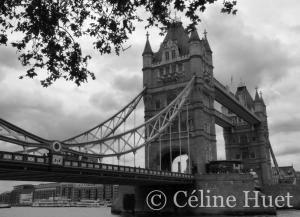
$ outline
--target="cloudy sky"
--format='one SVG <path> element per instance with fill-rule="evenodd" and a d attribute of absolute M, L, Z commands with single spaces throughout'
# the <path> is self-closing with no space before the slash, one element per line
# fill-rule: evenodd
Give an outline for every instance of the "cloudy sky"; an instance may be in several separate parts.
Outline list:
<path fill-rule="evenodd" d="M 299 144 L 300 136 L 300 87 L 299 83 L 300 79 L 300 29 L 299 0 L 267 0 L 263 1 L 255 0 L 239 0 L 238 5 L 238 14 L 235 16 L 219 14 L 220 8 L 215 5 L 209 8 L 203 17 L 203 22 L 197 27 L 200 35 L 206 29 L 208 33 L 208 39 L 213 50 L 214 76 L 225 84 L 231 85 L 231 76 L 233 79 L 232 88 L 242 81 L 248 86 L 249 91 L 253 94 L 256 86 L 262 91 L 267 107 L 271 143 L 280 166 L 293 165 L 300 171 L 300 148 Z M 90 69 L 97 75 L 97 80 L 88 82 L 79 87 L 70 83 L 60 81 L 48 88 L 42 88 L 37 80 L 19 80 L 18 77 L 26 70 L 18 63 L 16 52 L 10 47 L 0 47 L 0 117 L 42 137 L 52 139 L 61 139 L 69 137 L 99 123 L 119 109 L 142 89 L 142 53 L 145 42 L 145 31 L 142 24 L 137 24 L 137 30 L 131 37 L 127 44 L 130 48 L 119 56 L 113 55 L 106 55 L 102 56 L 92 49 L 88 40 L 83 42 L 86 54 L 91 54 L 93 58 L 90 64 Z M 153 50 L 157 50 L 163 38 L 158 35 L 158 30 L 150 29 L 150 41 Z M 218 126 L 218 155 L 220 159 L 224 159 L 224 145 L 221 130 Z M 9 189 L 18 182 L 0 182 L 0 192 Z M 10 145 L 2 144 L 2 150 L 7 149 Z"/>

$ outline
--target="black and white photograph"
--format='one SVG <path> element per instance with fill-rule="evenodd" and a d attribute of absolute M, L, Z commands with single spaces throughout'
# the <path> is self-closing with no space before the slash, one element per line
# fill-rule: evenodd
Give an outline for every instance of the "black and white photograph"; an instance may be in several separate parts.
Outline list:
<path fill-rule="evenodd" d="M 225 217 L 229 216 L 300 217 L 300 31 L 300 1 L 294 0 L 160 0 L 0 0 L 0 217 L 148 217 L 153 216 L 178 217 Z"/>

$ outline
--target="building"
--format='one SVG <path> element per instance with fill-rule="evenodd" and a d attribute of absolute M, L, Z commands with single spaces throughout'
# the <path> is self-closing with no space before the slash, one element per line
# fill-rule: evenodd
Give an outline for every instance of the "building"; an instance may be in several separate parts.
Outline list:
<path fill-rule="evenodd" d="M 10 200 L 11 196 L 11 192 L 9 191 L 5 192 L 4 192 L 0 194 L 0 203 L 5 204 L 10 204 L 11 198 Z"/>
<path fill-rule="evenodd" d="M 73 195 L 71 199 L 72 201 L 89 200 L 98 200 L 102 201 L 103 199 L 103 185 L 99 184 L 96 185 L 92 184 L 73 184 Z"/>
<path fill-rule="evenodd" d="M 20 185 L 14 186 L 12 192 L 11 190 L 10 199 L 10 204 L 13 205 L 17 206 L 18 205 L 24 205 L 28 206 L 32 204 L 33 200 L 34 185 L 28 184 L 24 184 L 26 185 Z"/>
<path fill-rule="evenodd" d="M 273 169 L 273 176 L 274 184 L 283 183 L 287 184 L 291 184 L 296 185 L 297 183 L 297 174 L 298 176 L 299 179 L 299 173 L 298 175 L 297 173 L 293 167 L 294 166 L 286 166 L 284 167 L 279 167 L 280 176 L 275 168 L 271 168 Z"/>
<path fill-rule="evenodd" d="M 107 201 L 112 201 L 113 197 L 112 185 L 105 185 L 104 188 L 104 200 Z"/>
<path fill-rule="evenodd" d="M 296 178 L 297 180 L 296 179 L 297 185 L 300 185 L 300 172 L 297 171 L 296 174 Z"/>
<path fill-rule="evenodd" d="M 35 186 L 34 199 L 35 200 L 54 198 L 59 199 L 69 199 L 74 202 L 82 200 L 98 200 L 102 201 L 103 199 L 103 185 L 99 184 L 96 185 L 92 184 L 69 183 L 68 183 L 49 183 L 45 184 L 42 184 Z"/>
<path fill-rule="evenodd" d="M 77 202 L 83 200 L 88 200 L 107 201 L 111 202 L 113 200 L 117 198 L 119 186 L 117 185 L 88 184 L 74 183 L 45 183 L 37 185 L 22 185 L 14 186 L 14 189 L 10 192 L 8 191 L 0 194 L 0 203 L 10 204 L 14 206 L 31 206 L 33 202 L 41 200 L 68 200 L 72 202 Z"/>
<path fill-rule="evenodd" d="M 113 193 L 113 202 L 116 198 L 117 200 L 119 189 L 119 185 L 114 185 L 112 186 L 113 190 L 112 189 Z"/>
<path fill-rule="evenodd" d="M 226 108 L 222 107 L 222 113 L 230 117 L 235 126 L 234 129 L 230 128 L 224 128 L 224 136 L 226 152 L 226 160 L 237 160 L 242 162 L 246 171 L 253 171 L 257 173 L 260 179 L 260 184 L 268 184 L 272 183 L 272 173 L 270 149 L 271 145 L 269 139 L 268 125 L 267 118 L 266 107 L 262 95 L 259 95 L 257 89 L 253 99 L 247 88 L 242 82 L 237 89 L 234 97 L 249 110 L 256 114 L 262 121 L 260 125 L 256 126 L 251 125 L 236 115 L 232 113 Z"/>
<path fill-rule="evenodd" d="M 58 184 L 56 183 L 47 183 L 45 184 L 40 184 L 35 186 L 34 196 L 34 200 L 48 199 L 52 197 L 52 198 L 57 196 L 58 195 L 57 188 Z"/>
<path fill-rule="evenodd" d="M 173 101 L 193 77 L 197 77 L 192 88 L 192 93 L 189 97 L 189 107 L 182 111 L 180 117 L 176 117 L 172 124 L 159 141 L 154 141 L 145 148 L 145 164 L 147 168 L 169 171 L 171 171 L 174 160 L 179 156 L 190 155 L 191 171 L 200 174 L 206 173 L 206 163 L 217 159 L 216 142 L 214 110 L 214 93 L 212 52 L 208 41 L 206 31 L 201 39 L 195 28 L 189 33 L 184 29 L 181 22 L 175 21 L 169 25 L 167 33 L 157 52 L 152 51 L 148 33 L 143 55 L 143 85 L 148 89 L 144 96 L 145 112 L 145 121 L 150 119 Z M 172 141 L 172 148 L 170 149 L 169 140 L 170 136 Z M 190 137 L 187 139 L 187 130 L 189 130 Z M 188 154 L 189 146 L 192 153 Z"/>
<path fill-rule="evenodd" d="M 147 168 L 171 171 L 174 160 L 178 156 L 187 154 L 190 158 L 190 173 L 206 174 L 206 164 L 217 160 L 215 127 L 216 121 L 215 116 L 216 112 L 214 104 L 216 100 L 215 82 L 213 74 L 213 68 L 212 51 L 209 44 L 206 30 L 203 37 L 199 37 L 195 27 L 189 34 L 183 27 L 181 22 L 175 21 L 168 26 L 167 33 L 160 46 L 158 51 L 154 52 L 151 47 L 148 33 L 143 55 L 143 85 L 148 88 L 144 97 L 145 111 L 145 121 L 150 119 L 174 100 L 192 78 L 195 78 L 191 93 L 188 97 L 188 106 L 181 111 L 180 117 L 176 117 L 172 124 L 158 140 L 154 141 L 145 148 L 145 164 Z M 250 124 L 234 113 L 223 107 L 222 112 L 235 127 L 223 126 L 223 133 L 225 141 L 226 160 L 233 161 L 241 161 L 245 170 L 257 173 L 261 184 L 269 184 L 272 180 L 271 157 L 266 107 L 262 95 L 258 94 L 257 89 L 253 98 L 245 85 L 241 83 L 234 94 L 228 91 L 228 95 L 233 98 L 233 104 L 238 103 L 236 111 L 246 109 L 254 114 L 261 123 L 257 124 Z M 171 137 L 172 143 L 171 149 L 168 142 Z M 238 108 L 241 103 L 244 108 Z M 187 150 L 193 150 L 190 154 Z"/>

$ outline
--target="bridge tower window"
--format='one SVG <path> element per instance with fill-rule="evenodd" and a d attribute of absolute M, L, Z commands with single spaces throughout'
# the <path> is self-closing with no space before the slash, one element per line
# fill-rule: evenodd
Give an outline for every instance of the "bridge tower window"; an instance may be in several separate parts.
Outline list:
<path fill-rule="evenodd" d="M 210 124 L 206 123 L 204 125 L 204 132 L 209 133 L 210 133 Z"/>
<path fill-rule="evenodd" d="M 242 158 L 244 159 L 248 159 L 249 157 L 249 152 L 248 151 L 244 151 L 242 154 Z"/>
<path fill-rule="evenodd" d="M 178 132 L 178 119 L 175 119 L 171 125 L 171 128 L 172 132 Z"/>
<path fill-rule="evenodd" d="M 165 59 L 168 60 L 169 60 L 169 52 L 167 50 L 165 53 Z"/>
<path fill-rule="evenodd" d="M 161 100 L 159 99 L 155 101 L 155 109 L 160 109 L 161 107 Z"/>
<path fill-rule="evenodd" d="M 176 71 L 176 65 L 174 63 L 172 66 L 172 73 L 174 73 L 175 75 Z"/>
<path fill-rule="evenodd" d="M 256 156 L 255 152 L 251 152 L 250 157 L 251 159 L 255 159 L 256 157 Z"/>
<path fill-rule="evenodd" d="M 176 51 L 174 50 L 172 50 L 172 59 L 176 58 Z"/>
<path fill-rule="evenodd" d="M 187 129 L 187 121 L 185 120 L 181 120 L 181 129 L 182 131 L 186 131 Z"/>
<path fill-rule="evenodd" d="M 242 143 L 243 144 L 248 142 L 248 138 L 247 135 L 242 135 L 240 138 L 240 143 Z"/>
<path fill-rule="evenodd" d="M 165 69 L 161 68 L 159 70 L 159 75 L 161 78 L 164 74 L 164 70 Z"/>
<path fill-rule="evenodd" d="M 168 75 L 170 72 L 170 66 L 166 66 L 165 70 L 165 74 Z"/>
<path fill-rule="evenodd" d="M 180 63 L 178 65 L 178 71 L 181 72 L 183 71 L 183 65 L 184 64 Z"/>

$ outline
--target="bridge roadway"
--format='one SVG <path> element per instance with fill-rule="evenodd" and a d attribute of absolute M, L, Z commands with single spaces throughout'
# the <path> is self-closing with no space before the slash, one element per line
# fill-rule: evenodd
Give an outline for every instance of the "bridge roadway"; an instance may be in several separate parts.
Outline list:
<path fill-rule="evenodd" d="M 155 170 L 140 168 L 114 165 L 66 159 L 65 156 L 53 154 L 51 162 L 50 164 L 49 157 L 7 152 L 0 152 L 0 180 L 32 181 L 55 182 L 91 183 L 96 184 L 109 184 L 132 185 L 173 185 L 192 184 L 194 181 L 194 176 L 189 174 Z"/>

